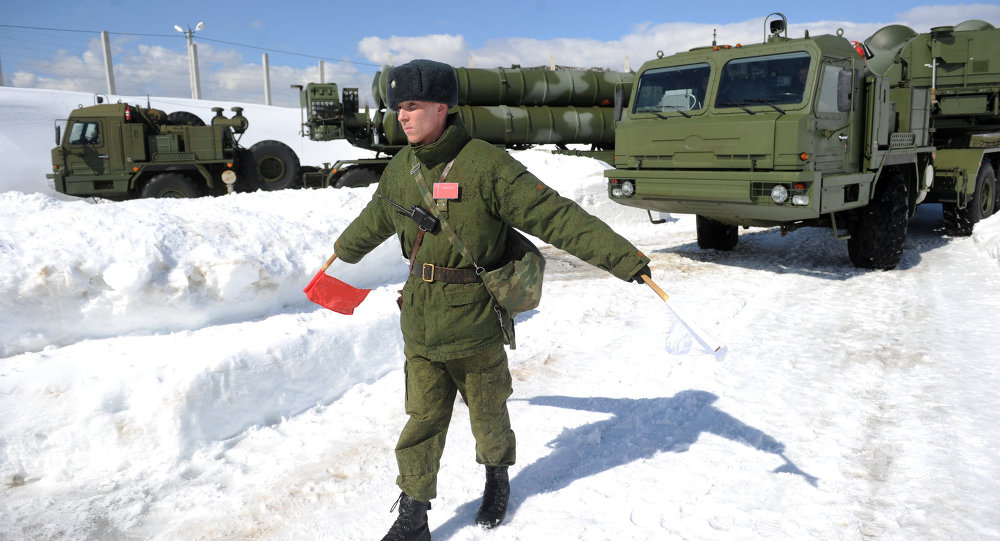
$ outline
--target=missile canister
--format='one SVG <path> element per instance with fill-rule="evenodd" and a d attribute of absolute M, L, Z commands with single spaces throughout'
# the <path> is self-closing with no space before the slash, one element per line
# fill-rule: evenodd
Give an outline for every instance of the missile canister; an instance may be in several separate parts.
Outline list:
<path fill-rule="evenodd" d="M 467 106 L 459 105 L 457 109 L 472 136 L 493 144 L 511 146 L 549 144 L 586 144 L 610 149 L 614 144 L 614 129 L 613 108 L 603 107 L 496 106 Z M 390 110 L 380 119 L 389 145 L 404 145 L 408 142 L 397 121 L 397 114 Z"/>
<path fill-rule="evenodd" d="M 503 68 L 489 69 L 455 68 L 459 91 L 459 105 L 556 106 L 590 107 L 594 106 L 609 107 L 613 105 L 616 83 L 631 82 L 634 76 L 629 73 L 606 71 L 576 70 L 551 70 L 540 68 Z M 390 68 L 385 68 L 373 78 L 372 95 L 379 109 L 385 105 L 386 74 Z"/>

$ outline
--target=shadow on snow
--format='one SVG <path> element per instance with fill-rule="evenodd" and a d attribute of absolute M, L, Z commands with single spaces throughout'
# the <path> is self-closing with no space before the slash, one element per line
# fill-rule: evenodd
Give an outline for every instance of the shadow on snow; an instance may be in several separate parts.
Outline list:
<path fill-rule="evenodd" d="M 739 442 L 764 452 L 775 454 L 786 461 L 773 472 L 799 475 L 811 485 L 817 486 L 817 478 L 804 472 L 784 455 L 784 445 L 771 436 L 712 406 L 718 397 L 706 391 L 686 390 L 668 398 L 648 398 L 644 399 L 550 396 L 539 396 L 528 400 L 528 404 L 613 414 L 610 418 L 563 431 L 549 446 L 553 450 L 550 454 L 523 468 L 511 480 L 511 492 L 507 520 L 511 520 L 522 503 L 532 496 L 560 490 L 574 482 L 638 460 L 647 459 L 664 452 L 685 452 L 706 432 Z M 481 502 L 478 498 L 458 507 L 453 517 L 434 531 L 434 537 L 449 537 L 471 523 Z"/>
<path fill-rule="evenodd" d="M 782 237 L 778 228 L 769 228 L 740 233 L 738 245 L 731 251 L 706 250 L 699 248 L 696 242 L 681 245 L 657 251 L 657 253 L 672 253 L 696 261 L 780 273 L 793 273 L 835 280 L 844 280 L 870 272 L 878 272 L 855 268 L 850 261 L 847 252 L 847 240 L 837 240 L 829 229 L 821 228 L 804 228 Z M 922 253 L 947 245 L 952 239 L 944 233 L 940 204 L 920 205 L 908 224 L 908 230 L 901 260 L 896 269 L 903 270 L 915 267 L 920 263 Z"/>

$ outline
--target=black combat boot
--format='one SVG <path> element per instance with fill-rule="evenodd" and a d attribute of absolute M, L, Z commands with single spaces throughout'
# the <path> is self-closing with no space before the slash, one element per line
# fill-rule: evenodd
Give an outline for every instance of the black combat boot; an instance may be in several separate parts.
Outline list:
<path fill-rule="evenodd" d="M 398 505 L 399 512 L 398 517 L 382 541 L 430 541 L 431 538 L 427 522 L 427 512 L 431 507 L 430 502 L 423 502 L 414 500 L 402 492 L 390 510 L 395 510 Z"/>
<path fill-rule="evenodd" d="M 510 490 L 507 466 L 486 466 L 486 481 L 482 503 L 477 514 L 476 523 L 488 529 L 494 528 L 502 522 L 506 514 Z"/>

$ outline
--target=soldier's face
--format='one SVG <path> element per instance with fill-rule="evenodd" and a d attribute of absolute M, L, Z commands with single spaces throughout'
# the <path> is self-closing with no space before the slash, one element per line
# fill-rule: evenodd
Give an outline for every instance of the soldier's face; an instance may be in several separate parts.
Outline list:
<path fill-rule="evenodd" d="M 446 117 L 448 108 L 446 104 L 412 100 L 401 102 L 398 106 L 398 120 L 409 142 L 413 144 L 422 145 L 433 143 L 439 138 L 445 129 Z"/>

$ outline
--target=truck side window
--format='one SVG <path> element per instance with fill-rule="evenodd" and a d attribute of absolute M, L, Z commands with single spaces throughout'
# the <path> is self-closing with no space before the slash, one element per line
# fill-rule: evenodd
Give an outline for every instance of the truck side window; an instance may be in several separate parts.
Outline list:
<path fill-rule="evenodd" d="M 85 145 L 83 144 L 95 145 L 100 143 L 99 130 L 99 123 L 95 121 L 84 121 L 80 122 L 75 122 L 70 129 L 69 144 L 74 145 Z"/>
<path fill-rule="evenodd" d="M 817 113 L 842 113 L 850 110 L 851 98 L 851 71 L 837 66 L 824 64 L 823 68 L 820 91 L 817 106 Z"/>

